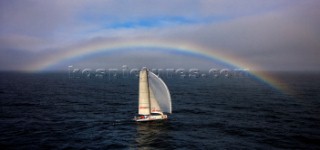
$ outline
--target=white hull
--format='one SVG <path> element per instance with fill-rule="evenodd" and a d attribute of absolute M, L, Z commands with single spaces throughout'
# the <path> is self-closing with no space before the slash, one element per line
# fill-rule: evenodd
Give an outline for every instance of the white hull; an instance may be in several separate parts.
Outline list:
<path fill-rule="evenodd" d="M 143 116 L 136 116 L 134 119 L 135 121 L 140 122 L 152 121 L 161 120 L 166 120 L 168 118 L 167 115 L 147 115 Z"/>

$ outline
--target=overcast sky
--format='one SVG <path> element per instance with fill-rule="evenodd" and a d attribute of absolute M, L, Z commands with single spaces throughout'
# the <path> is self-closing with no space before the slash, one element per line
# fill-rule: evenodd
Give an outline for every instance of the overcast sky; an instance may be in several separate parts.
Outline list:
<path fill-rule="evenodd" d="M 0 4 L 0 70 L 24 70 L 30 64 L 69 49 L 75 49 L 84 45 L 96 44 L 97 42 L 124 41 L 140 39 L 151 39 L 165 41 L 173 41 L 177 40 L 194 45 L 199 45 L 207 49 L 218 50 L 226 54 L 241 58 L 250 64 L 255 64 L 266 70 L 320 70 L 320 0 L 314 0 L 195 0 L 131 0 L 54 0 L 50 1 L 36 0 L 19 0 L 9 1 L 2 0 Z M 147 59 L 137 59 L 134 53 L 112 55 L 112 62 L 108 64 L 118 65 L 130 63 L 133 67 L 135 62 L 139 65 L 150 62 L 164 65 L 176 64 L 181 65 L 184 57 L 192 61 L 184 64 L 203 65 L 207 62 L 188 56 L 171 56 L 157 52 L 153 53 L 151 48 L 150 51 L 142 53 L 154 57 L 154 61 Z M 84 59 L 82 61 L 94 64 L 98 62 L 103 63 L 104 57 L 100 56 L 96 58 Z M 166 58 L 164 62 L 156 58 Z M 106 58 L 111 56 L 106 54 Z"/>

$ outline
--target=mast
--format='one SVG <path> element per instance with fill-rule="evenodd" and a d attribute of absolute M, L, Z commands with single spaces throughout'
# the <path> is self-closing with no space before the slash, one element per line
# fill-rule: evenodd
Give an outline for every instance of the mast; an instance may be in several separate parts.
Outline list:
<path fill-rule="evenodd" d="M 146 78 L 147 84 L 148 96 L 149 110 L 149 114 L 151 114 L 151 97 L 150 90 L 149 85 L 150 87 L 149 82 L 149 72 L 147 68 L 143 68 L 146 70 Z"/>

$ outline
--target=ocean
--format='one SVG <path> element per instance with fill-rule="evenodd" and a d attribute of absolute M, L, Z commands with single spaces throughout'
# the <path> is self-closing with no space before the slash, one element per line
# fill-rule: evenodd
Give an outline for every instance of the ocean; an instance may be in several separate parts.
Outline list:
<path fill-rule="evenodd" d="M 284 83 L 288 84 L 293 92 L 288 94 L 273 88 L 268 85 L 249 76 L 239 78 L 233 77 L 223 78 L 187 78 L 169 77 L 163 78 L 171 92 L 173 112 L 167 121 L 142 123 L 137 123 L 131 120 L 137 114 L 138 102 L 138 78 L 133 77 L 111 78 L 72 78 L 68 72 L 32 73 L 2 72 L 0 76 L 0 97 L 1 101 L 0 114 L 0 143 L 1 149 L 131 149 L 320 149 L 320 73 L 281 72 L 275 73 Z"/>

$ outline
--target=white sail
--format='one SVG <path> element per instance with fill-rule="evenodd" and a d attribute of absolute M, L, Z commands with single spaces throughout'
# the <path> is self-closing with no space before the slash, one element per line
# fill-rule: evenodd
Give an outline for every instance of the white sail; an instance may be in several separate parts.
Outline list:
<path fill-rule="evenodd" d="M 156 99 L 154 93 L 153 95 L 153 91 L 149 86 L 150 98 L 150 109 L 151 113 L 157 113 L 162 114 L 162 111 Z"/>
<path fill-rule="evenodd" d="M 158 104 L 150 104 L 152 105 L 150 106 L 156 108 L 156 105 L 160 108 L 160 111 L 170 113 L 172 113 L 171 98 L 170 93 L 166 85 L 163 81 L 163 80 L 153 73 L 149 71 L 148 72 L 148 82 L 150 91 L 152 91 L 152 98 L 153 96 L 157 103 Z M 153 103 L 153 100 L 151 100 L 151 103 Z"/>
<path fill-rule="evenodd" d="M 149 98 L 150 98 L 149 92 L 148 77 L 147 79 L 148 74 L 147 69 L 143 69 L 140 71 L 139 80 L 139 112 L 137 112 L 141 115 L 149 115 L 150 113 L 150 102 Z"/>

